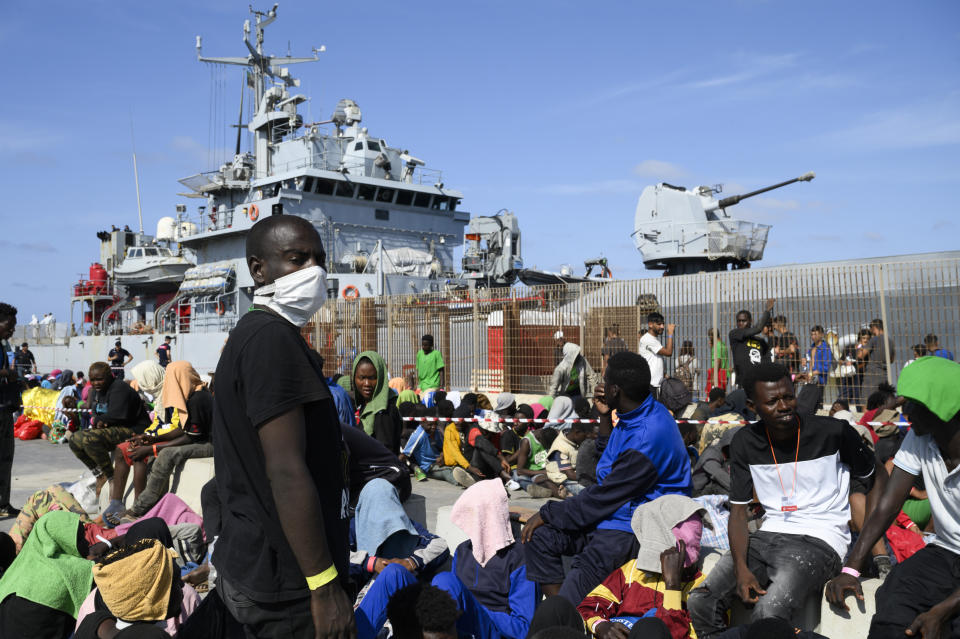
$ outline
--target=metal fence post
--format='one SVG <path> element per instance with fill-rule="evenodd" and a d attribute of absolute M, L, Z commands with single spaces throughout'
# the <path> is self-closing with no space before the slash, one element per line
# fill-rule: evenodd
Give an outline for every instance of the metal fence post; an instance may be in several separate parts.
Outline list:
<path fill-rule="evenodd" d="M 396 369 L 392 368 L 393 364 L 393 329 L 394 325 L 393 318 L 393 296 L 387 295 L 386 298 L 386 320 L 387 328 L 386 332 L 387 348 L 387 368 L 396 374 Z"/>
<path fill-rule="evenodd" d="M 886 300 L 884 274 L 883 264 L 878 264 L 879 288 L 881 311 L 881 316 L 883 324 L 884 350 L 887 383 L 892 385 L 892 372 L 890 356 L 889 333 L 891 327 L 888 321 L 886 305 Z"/>
<path fill-rule="evenodd" d="M 479 312 L 477 296 L 479 292 L 475 285 L 471 288 L 472 310 L 472 339 L 473 343 L 471 369 L 471 390 L 476 393 L 478 390 L 478 376 L 480 356 Z"/>
<path fill-rule="evenodd" d="M 719 359 L 714 357 L 714 353 L 718 348 L 718 343 L 720 334 L 718 325 L 719 323 L 719 274 L 714 272 L 713 281 L 712 320 L 712 340 L 713 344 L 710 354 L 710 367 L 712 371 L 712 387 L 718 387 L 719 367 Z"/>

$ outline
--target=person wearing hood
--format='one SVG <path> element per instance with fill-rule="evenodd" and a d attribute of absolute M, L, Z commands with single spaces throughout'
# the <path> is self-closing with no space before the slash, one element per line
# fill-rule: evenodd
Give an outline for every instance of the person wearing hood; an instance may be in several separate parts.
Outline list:
<path fill-rule="evenodd" d="M 593 390 L 599 380 L 590 365 L 582 355 L 580 346 L 571 342 L 563 344 L 563 358 L 555 368 L 549 388 L 549 395 L 553 398 L 563 395 L 570 397 L 582 396 L 588 398 L 593 397 Z"/>
<path fill-rule="evenodd" d="M 364 432 L 381 442 L 394 454 L 400 454 L 400 440 L 403 427 L 403 422 L 397 407 L 397 395 L 388 385 L 386 362 L 376 351 L 364 351 L 359 354 L 354 362 L 351 383 L 353 391 L 353 398 L 359 417 L 359 422 Z"/>
<path fill-rule="evenodd" d="M 507 493 L 499 480 L 484 480 L 469 487 L 455 503 L 451 512 L 451 521 L 469 537 L 456 548 L 450 572 L 439 573 L 432 580 L 433 585 L 449 593 L 457 603 L 461 615 L 457 622 L 458 633 L 462 636 L 472 636 L 478 639 L 525 639 L 540 596 L 538 585 L 527 579 L 523 546 L 515 541 L 511 528 Z"/>
<path fill-rule="evenodd" d="M 729 459 L 729 448 L 734 436 L 742 427 L 738 426 L 727 430 L 722 434 L 717 442 L 709 446 L 702 452 L 692 470 L 693 492 L 694 497 L 705 495 L 729 495 L 731 485 Z"/>
<path fill-rule="evenodd" d="M 203 385 L 198 373 L 188 361 L 178 360 L 168 364 L 161 394 L 163 404 L 168 411 L 176 411 L 179 425 L 161 434 L 153 435 L 146 434 L 118 447 L 123 459 L 131 461 L 135 471 L 135 503 L 124 513 L 122 502 L 114 502 L 104 513 L 104 520 L 113 525 L 120 524 L 123 517 L 140 518 L 155 505 L 167 490 L 171 474 L 188 459 L 213 457 L 213 445 L 211 437 L 213 402 L 212 394 Z M 114 483 L 114 495 L 118 486 L 121 492 L 124 487 L 120 482 L 121 474 L 116 473 Z M 137 485 L 137 477 L 142 477 L 143 484 Z M 147 472 L 147 463 L 150 459 L 154 460 Z"/>
<path fill-rule="evenodd" d="M 87 559 L 89 548 L 79 515 L 66 511 L 51 511 L 39 519 L 19 554 L 0 579 L 0 637 L 26 637 L 41 639 L 65 639 L 71 635 L 79 608 L 90 591 L 93 578 L 91 570 L 93 562 Z"/>
<path fill-rule="evenodd" d="M 868 516 L 840 574 L 827 583 L 825 591 L 827 602 L 846 610 L 844 599 L 850 593 L 863 600 L 859 574 L 867 565 L 871 547 L 881 539 L 904 505 L 918 476 L 924 478 L 936 532 L 936 540 L 895 566 L 876 594 L 876 613 L 871 620 L 870 639 L 901 638 L 907 633 L 917 637 L 960 637 L 960 489 L 957 482 L 960 439 L 960 364 L 940 357 L 928 356 L 919 359 L 901 372 L 897 386 L 897 394 L 907 400 L 904 408 L 912 425 L 893 459 L 893 469 L 875 508 Z"/>
<path fill-rule="evenodd" d="M 375 479 L 367 484 L 360 493 L 355 516 L 351 523 L 351 577 L 356 587 L 367 590 L 356 611 L 358 639 L 374 639 L 386 621 L 387 602 L 398 590 L 417 581 L 431 578 L 450 557 L 448 545 L 444 539 L 428 531 L 425 526 L 411 520 L 402 507 L 395 487 L 383 479 Z"/>
<path fill-rule="evenodd" d="M 638 549 L 630 522 L 636 507 L 666 494 L 689 495 L 691 490 L 690 461 L 676 423 L 665 407 L 654 399 L 650 392 L 649 366 L 641 355 L 622 351 L 609 358 L 602 386 L 597 388 L 595 403 L 600 419 L 596 449 L 602 453 L 595 471 L 598 483 L 565 500 L 548 502 L 526 522 L 521 537 L 526 547 L 528 577 L 540 584 L 546 595 L 560 594 L 575 605 L 618 567 L 635 555 Z M 563 556 L 576 554 L 570 570 L 564 571 Z M 615 428 L 610 414 L 615 409 L 619 418 Z"/>
<path fill-rule="evenodd" d="M 355 631 L 352 604 L 344 589 L 349 565 L 349 538 L 347 464 L 335 402 L 300 330 L 324 304 L 327 289 L 324 246 L 316 229 L 306 218 L 290 215 L 276 215 L 260 219 L 246 234 L 246 261 L 255 288 L 252 310 L 241 317 L 223 348 L 216 371 L 213 419 L 214 461 L 222 525 L 212 560 L 218 572 L 218 594 L 230 615 L 258 638 L 346 636 Z"/>
<path fill-rule="evenodd" d="M 688 497 L 680 495 L 666 495 L 637 507 L 630 524 L 640 544 L 639 554 L 612 573 L 577 606 L 587 627 L 599 639 L 613 639 L 625 636 L 639 624 L 666 626 L 672 639 L 684 639 L 693 636 L 690 615 L 685 606 L 687 596 L 705 577 L 700 571 L 700 543 L 703 527 L 712 528 L 712 523 L 702 506 Z"/>

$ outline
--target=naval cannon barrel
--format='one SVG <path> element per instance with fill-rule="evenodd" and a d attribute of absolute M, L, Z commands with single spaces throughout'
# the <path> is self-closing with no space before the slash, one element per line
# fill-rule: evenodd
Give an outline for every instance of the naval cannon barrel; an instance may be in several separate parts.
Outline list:
<path fill-rule="evenodd" d="M 796 178 L 763 188 L 744 194 L 735 195 L 723 198 L 704 208 L 708 212 L 734 205 L 745 199 L 798 182 L 803 181 L 810 182 L 815 176 L 815 172 L 809 172 Z"/>

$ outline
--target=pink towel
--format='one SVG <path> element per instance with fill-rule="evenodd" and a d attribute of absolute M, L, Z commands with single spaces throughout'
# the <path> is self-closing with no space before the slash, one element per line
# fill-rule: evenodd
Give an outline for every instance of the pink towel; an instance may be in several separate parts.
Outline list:
<path fill-rule="evenodd" d="M 467 534 L 472 543 L 473 555 L 482 568 L 499 550 L 508 546 L 514 542 L 509 516 L 508 496 L 503 484 L 498 478 L 478 482 L 469 487 L 455 503 L 451 513 L 451 522 Z"/>
<path fill-rule="evenodd" d="M 173 493 L 166 493 L 141 519 L 158 517 L 164 520 L 168 526 L 185 523 L 192 523 L 203 526 L 203 519 L 193 511 L 189 506 Z M 132 524 L 117 525 L 116 530 L 118 535 L 124 535 Z"/>

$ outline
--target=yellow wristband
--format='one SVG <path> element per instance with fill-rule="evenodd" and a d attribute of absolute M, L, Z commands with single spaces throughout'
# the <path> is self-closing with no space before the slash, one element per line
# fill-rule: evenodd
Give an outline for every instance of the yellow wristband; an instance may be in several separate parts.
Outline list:
<path fill-rule="evenodd" d="M 314 590 L 326 585 L 337 578 L 338 574 L 335 565 L 331 565 L 330 567 L 322 572 L 315 575 L 306 577 L 306 581 L 309 589 Z"/>

